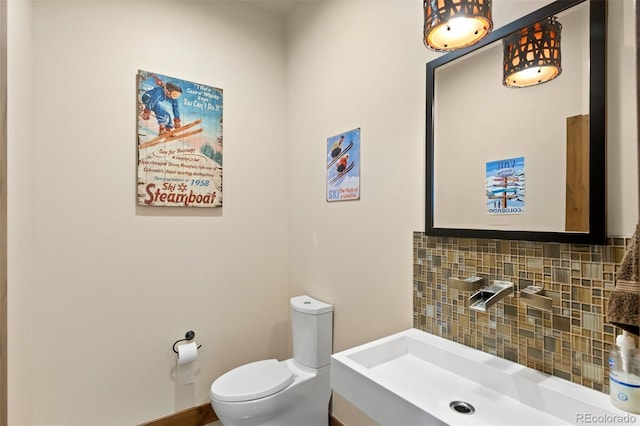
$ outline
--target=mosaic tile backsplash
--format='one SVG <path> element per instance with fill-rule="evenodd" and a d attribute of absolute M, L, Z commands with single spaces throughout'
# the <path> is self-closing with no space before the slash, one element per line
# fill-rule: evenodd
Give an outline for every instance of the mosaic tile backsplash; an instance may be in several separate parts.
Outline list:
<path fill-rule="evenodd" d="M 622 331 L 605 321 L 608 296 L 615 284 L 616 271 L 631 240 L 627 238 L 609 238 L 605 246 L 575 245 L 569 244 L 425 236 L 422 232 L 414 232 L 414 327 L 465 345 L 571 381 L 605 393 L 609 392 L 608 352 L 615 344 L 615 336 Z M 472 276 L 483 276 L 485 285 L 497 279 L 514 282 L 515 296 L 506 297 L 485 312 L 468 309 L 468 299 L 472 292 L 448 288 L 446 280 L 450 277 L 468 278 Z M 519 291 L 531 285 L 544 287 L 545 295 L 553 299 L 552 311 L 548 311 L 527 305 L 519 298 Z"/>

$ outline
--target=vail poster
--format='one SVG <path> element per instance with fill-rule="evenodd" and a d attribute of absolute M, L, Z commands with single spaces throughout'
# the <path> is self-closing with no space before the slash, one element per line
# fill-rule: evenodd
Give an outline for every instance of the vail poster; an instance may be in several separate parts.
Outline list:
<path fill-rule="evenodd" d="M 524 169 L 525 161 L 525 157 L 517 157 L 508 159 L 486 162 L 486 201 L 488 214 L 522 214 L 525 210 L 525 174 Z"/>
<path fill-rule="evenodd" d="M 356 200 L 360 198 L 360 128 L 358 128 L 327 138 L 327 153 L 326 157 L 327 171 L 327 201 Z"/>
<path fill-rule="evenodd" d="M 200 207 L 222 207 L 222 165 L 223 93 L 222 89 L 183 80 L 148 71 L 139 71 L 137 75 L 137 201 L 139 205 L 151 206 Z"/>

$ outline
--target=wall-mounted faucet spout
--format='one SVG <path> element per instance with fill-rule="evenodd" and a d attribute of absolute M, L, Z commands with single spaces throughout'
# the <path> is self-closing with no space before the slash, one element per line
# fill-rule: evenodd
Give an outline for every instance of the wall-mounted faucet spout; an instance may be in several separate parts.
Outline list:
<path fill-rule="evenodd" d="M 514 293 L 514 286 L 512 282 L 504 281 L 494 280 L 493 284 L 483 288 L 473 294 L 469 298 L 469 307 L 472 309 L 485 312 L 499 300 L 500 300 L 506 296 L 512 296 Z"/>

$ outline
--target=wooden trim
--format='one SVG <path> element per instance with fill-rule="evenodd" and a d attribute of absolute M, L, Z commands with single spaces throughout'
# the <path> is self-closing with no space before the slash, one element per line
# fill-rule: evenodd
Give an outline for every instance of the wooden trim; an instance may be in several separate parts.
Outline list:
<path fill-rule="evenodd" d="M 589 164 L 590 160 L 589 145 L 589 114 L 567 117 L 566 122 L 566 192 L 565 215 L 565 231 L 574 232 L 589 232 Z"/>
<path fill-rule="evenodd" d="M 165 417 L 141 424 L 138 426 L 202 426 L 218 420 L 218 418 L 209 402 L 199 406 L 193 407 Z"/>
<path fill-rule="evenodd" d="M 330 413 L 329 420 L 329 426 L 345 426 L 345 424 L 340 421 L 337 417 L 335 417 L 333 413 Z"/>
<path fill-rule="evenodd" d="M 7 397 L 8 393 L 7 374 L 7 338 L 8 334 L 7 327 L 7 126 L 7 17 L 7 0 L 0 0 L 0 425 L 8 425 L 8 406 Z"/>
<path fill-rule="evenodd" d="M 211 405 L 212 404 L 203 404 L 203 405 L 191 408 L 162 418 L 138 425 L 139 426 L 203 426 L 218 420 L 218 418 Z M 329 426 L 347 426 L 331 413 L 329 413 Z"/>

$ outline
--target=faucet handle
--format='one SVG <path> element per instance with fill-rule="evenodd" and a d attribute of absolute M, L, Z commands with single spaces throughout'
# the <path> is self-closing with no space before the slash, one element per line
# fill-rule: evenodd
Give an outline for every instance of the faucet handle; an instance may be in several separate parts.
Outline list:
<path fill-rule="evenodd" d="M 448 287 L 449 288 L 466 291 L 475 291 L 481 287 L 483 282 L 483 277 L 473 276 L 468 278 L 463 279 L 456 277 L 449 277 L 447 281 Z"/>
<path fill-rule="evenodd" d="M 545 296 L 544 288 L 541 286 L 537 286 L 531 285 L 520 291 L 520 297 L 522 302 L 528 305 L 532 306 L 536 308 L 541 309 L 548 311 L 552 310 L 553 303 L 553 299 L 551 297 Z"/>

